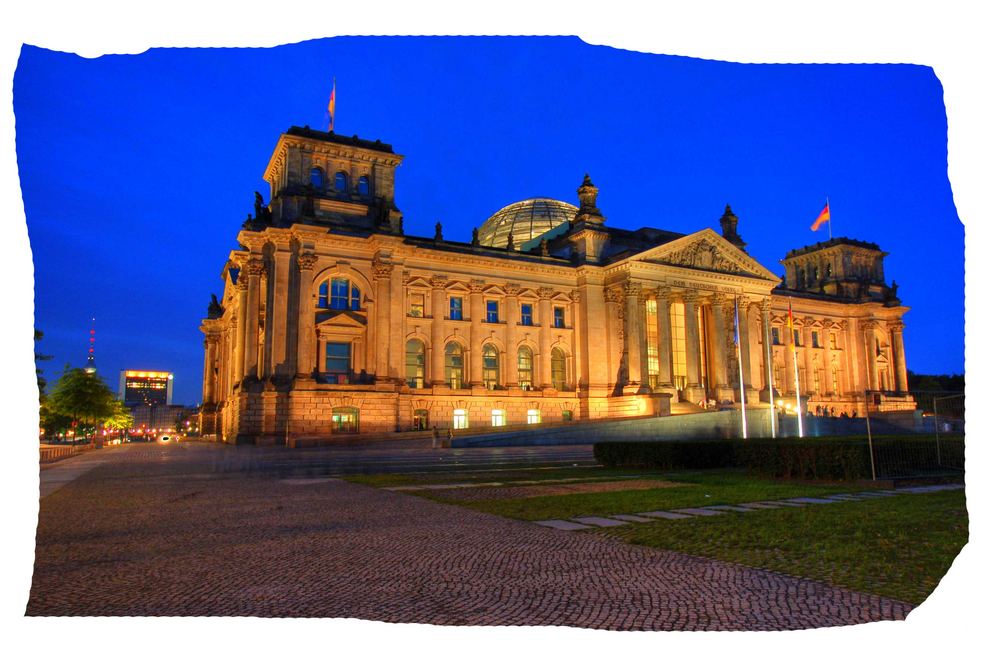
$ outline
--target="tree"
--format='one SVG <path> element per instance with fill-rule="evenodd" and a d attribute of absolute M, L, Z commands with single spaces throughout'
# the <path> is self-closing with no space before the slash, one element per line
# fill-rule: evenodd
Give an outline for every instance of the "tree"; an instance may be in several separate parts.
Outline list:
<path fill-rule="evenodd" d="M 115 395 L 105 383 L 95 374 L 88 373 L 81 369 L 67 367 L 55 385 L 47 401 L 49 407 L 54 413 L 68 417 L 78 423 L 92 425 L 96 431 L 98 425 L 115 413 Z"/>
<path fill-rule="evenodd" d="M 103 422 L 104 427 L 114 430 L 128 430 L 133 424 L 133 417 L 130 410 L 125 406 L 123 402 L 115 400 L 112 404 L 112 412 Z"/>
<path fill-rule="evenodd" d="M 52 360 L 53 356 L 39 353 L 36 349 L 34 355 L 36 366 L 36 374 L 40 398 L 44 398 L 47 383 L 42 374 L 42 369 L 37 364 L 42 361 Z M 34 340 L 37 345 L 43 338 L 43 332 L 35 328 L 34 333 Z"/>

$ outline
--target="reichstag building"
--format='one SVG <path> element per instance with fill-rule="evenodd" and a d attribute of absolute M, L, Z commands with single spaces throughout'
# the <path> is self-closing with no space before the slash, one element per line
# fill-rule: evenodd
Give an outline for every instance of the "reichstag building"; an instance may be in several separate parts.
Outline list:
<path fill-rule="evenodd" d="M 803 410 L 832 415 L 862 412 L 866 390 L 877 391 L 872 409 L 914 409 L 907 390 L 902 317 L 906 311 L 882 273 L 885 254 L 876 244 L 839 237 L 789 252 L 783 262 L 785 277 L 778 277 L 752 258 L 738 232 L 738 218 L 727 205 L 718 227 L 685 234 L 647 227 L 629 230 L 609 225 L 597 204 L 598 188 L 586 175 L 577 190 L 578 204 L 542 198 L 514 202 L 481 223 L 466 242 L 443 238 L 439 224 L 434 238 L 406 235 L 394 197 L 395 171 L 403 159 L 389 144 L 294 126 L 280 136 L 266 169 L 270 203 L 260 195 L 221 271 L 222 297 L 214 296 L 200 330 L 205 334 L 202 431 L 226 442 L 269 444 L 354 433 L 397 432 L 424 429 L 481 429 L 585 420 L 690 413 L 746 402 L 748 408 L 765 408 L 773 395 L 793 409 L 797 377 Z"/>

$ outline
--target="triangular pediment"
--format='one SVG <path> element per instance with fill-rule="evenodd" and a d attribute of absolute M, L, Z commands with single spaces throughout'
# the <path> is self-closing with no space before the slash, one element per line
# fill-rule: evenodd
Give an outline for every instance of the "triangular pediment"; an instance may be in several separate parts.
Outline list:
<path fill-rule="evenodd" d="M 367 318 L 358 312 L 347 310 L 335 310 L 328 312 L 321 312 L 317 314 L 317 323 L 324 327 L 353 328 L 364 329 L 367 323 Z"/>
<path fill-rule="evenodd" d="M 700 231 L 650 249 L 631 257 L 630 260 L 722 273 L 765 279 L 777 282 L 781 280 L 751 257 L 734 246 L 710 228 Z"/>

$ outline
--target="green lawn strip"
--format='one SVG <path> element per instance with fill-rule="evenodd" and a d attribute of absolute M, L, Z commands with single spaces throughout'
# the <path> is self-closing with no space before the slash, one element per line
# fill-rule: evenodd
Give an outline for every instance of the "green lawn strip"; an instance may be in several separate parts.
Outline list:
<path fill-rule="evenodd" d="M 442 484 L 535 481 L 556 481 L 571 478 L 582 478 L 595 481 L 625 477 L 634 478 L 648 478 L 652 477 L 673 480 L 662 473 L 636 469 L 607 469 L 599 467 L 566 467 L 547 469 L 528 469 L 464 472 L 448 472 L 405 474 L 376 474 L 366 475 L 358 474 L 343 476 L 343 480 L 375 487 L 397 487 L 401 486 Z"/>
<path fill-rule="evenodd" d="M 656 522 L 603 529 L 610 536 L 628 543 L 687 553 L 777 571 L 918 604 L 932 592 L 968 539 L 968 521 L 964 491 L 956 490 L 923 495 L 908 495 L 865 501 L 730 514 L 722 516 Z"/>
<path fill-rule="evenodd" d="M 616 514 L 630 514 L 675 508 L 688 508 L 721 504 L 732 504 L 762 500 L 824 495 L 842 492 L 864 490 L 864 486 L 843 484 L 803 484 L 751 478 L 736 472 L 699 474 L 693 473 L 659 475 L 661 479 L 694 484 L 667 488 L 616 491 L 480 501 L 448 501 L 479 511 L 524 520 L 566 519 L 576 516 L 606 516 Z M 414 493 L 434 499 L 445 500 L 428 491 Z"/>

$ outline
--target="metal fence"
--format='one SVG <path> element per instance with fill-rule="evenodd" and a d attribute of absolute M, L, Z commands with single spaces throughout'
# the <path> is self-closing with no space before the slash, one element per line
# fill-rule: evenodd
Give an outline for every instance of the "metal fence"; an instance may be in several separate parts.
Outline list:
<path fill-rule="evenodd" d="M 911 392 L 918 409 L 912 413 L 913 435 L 896 437 L 871 436 L 882 431 L 887 423 L 893 420 L 898 424 L 903 424 L 898 415 L 879 412 L 875 407 L 876 394 L 869 394 L 866 418 L 869 450 L 873 469 L 873 479 L 900 479 L 920 477 L 947 477 L 960 476 L 964 473 L 965 423 L 964 393 L 924 392 Z"/>

